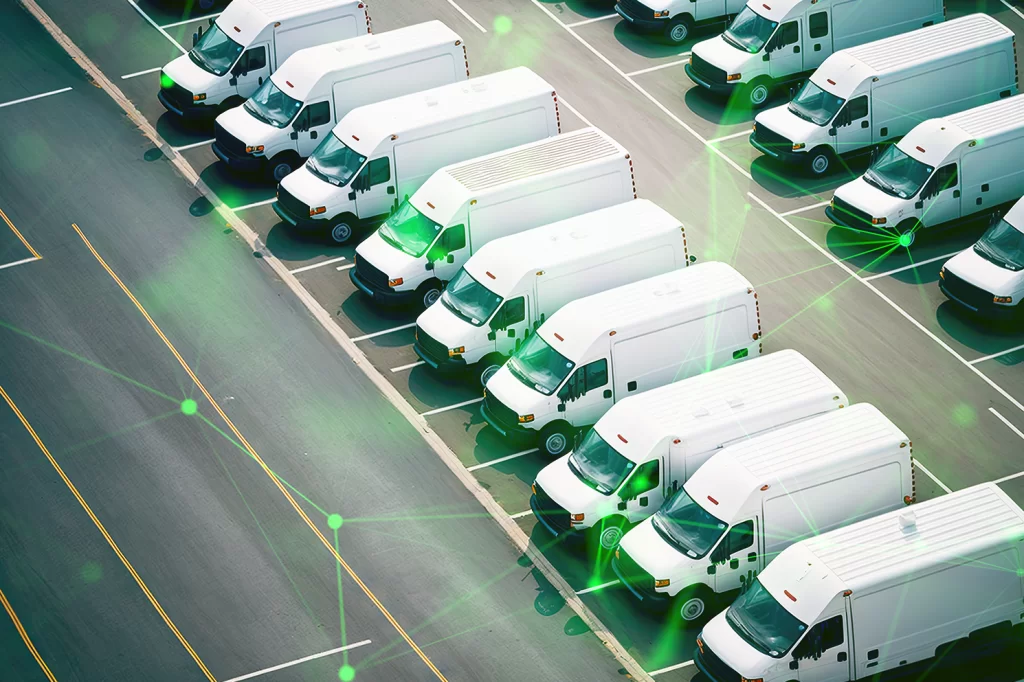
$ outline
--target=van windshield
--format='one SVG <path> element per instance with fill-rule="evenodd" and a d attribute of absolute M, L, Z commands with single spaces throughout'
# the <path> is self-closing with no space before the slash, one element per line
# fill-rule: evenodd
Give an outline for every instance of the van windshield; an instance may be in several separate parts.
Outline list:
<path fill-rule="evenodd" d="M 399 207 L 380 227 L 378 233 L 389 244 L 414 257 L 421 257 L 428 249 L 440 231 L 442 226 L 424 215 L 406 199 Z"/>
<path fill-rule="evenodd" d="M 240 44 L 235 42 L 214 23 L 198 41 L 189 54 L 190 60 L 207 72 L 220 76 L 226 74 L 236 61 L 243 48 Z"/>
<path fill-rule="evenodd" d="M 681 488 L 654 516 L 652 522 L 656 531 L 665 541 L 691 558 L 700 558 L 707 554 L 726 530 L 727 524 L 706 511 L 686 492 L 685 488 Z"/>
<path fill-rule="evenodd" d="M 1024 269 L 1024 232 L 1017 229 L 1003 218 L 987 230 L 973 248 L 976 253 L 999 266 L 1012 271 L 1018 271 Z"/>
<path fill-rule="evenodd" d="M 825 126 L 835 116 L 846 100 L 838 97 L 827 92 L 815 84 L 811 80 L 807 80 L 803 86 L 788 106 L 789 111 L 799 117 L 812 122 L 819 126 Z"/>
<path fill-rule="evenodd" d="M 460 268 L 441 296 L 442 304 L 456 315 L 475 326 L 482 326 L 490 317 L 502 301 L 502 297 L 493 293 L 467 273 L 464 268 Z"/>
<path fill-rule="evenodd" d="M 892 196 L 896 196 L 902 199 L 908 199 L 916 194 L 931 174 L 934 168 L 914 159 L 902 151 L 896 144 L 888 146 L 878 159 L 868 168 L 863 177 L 865 181 Z"/>
<path fill-rule="evenodd" d="M 512 374 L 522 383 L 545 395 L 551 395 L 574 368 L 574 364 L 556 351 L 543 339 L 538 332 L 530 336 L 519 350 L 510 359 L 507 365 Z"/>
<path fill-rule="evenodd" d="M 785 655 L 802 635 L 807 626 L 792 615 L 764 588 L 759 579 L 755 579 L 748 590 L 738 598 L 726 612 L 726 620 L 733 630 L 752 646 L 762 652 L 775 658 L 780 658 Z"/>
<path fill-rule="evenodd" d="M 366 161 L 366 157 L 357 153 L 341 141 L 333 132 L 317 147 L 307 161 L 306 166 L 313 174 L 336 186 L 345 186 L 359 170 Z"/>
<path fill-rule="evenodd" d="M 610 495 L 619 487 L 636 465 L 613 448 L 591 428 L 580 444 L 568 458 L 569 468 L 582 482 L 604 495 Z"/>
<path fill-rule="evenodd" d="M 759 52 L 771 37 L 778 25 L 778 22 L 771 21 L 757 14 L 749 6 L 743 8 L 722 36 L 737 48 L 753 53 Z"/>
<path fill-rule="evenodd" d="M 302 106 L 302 102 L 287 95 L 279 89 L 272 79 L 267 79 L 244 104 L 245 110 L 258 120 L 281 129 L 291 122 Z"/>

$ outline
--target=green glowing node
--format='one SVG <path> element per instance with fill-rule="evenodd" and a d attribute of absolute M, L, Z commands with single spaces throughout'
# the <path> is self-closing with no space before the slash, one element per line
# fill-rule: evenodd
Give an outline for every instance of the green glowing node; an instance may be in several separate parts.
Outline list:
<path fill-rule="evenodd" d="M 355 669 L 351 666 L 346 664 L 341 667 L 338 674 L 339 679 L 343 682 L 350 682 L 354 679 L 355 675 Z"/>
<path fill-rule="evenodd" d="M 196 414 L 198 407 L 196 401 L 192 399 L 186 399 L 181 402 L 180 410 L 183 414 L 188 415 L 192 415 Z"/>
<path fill-rule="evenodd" d="M 747 203 L 745 203 L 744 206 L 744 211 L 750 211 L 752 207 L 751 204 Z"/>
<path fill-rule="evenodd" d="M 87 584 L 95 583 L 101 580 L 103 576 L 102 566 L 98 562 L 88 561 L 80 568 L 80 576 L 83 582 Z"/>
<path fill-rule="evenodd" d="M 900 235 L 898 241 L 900 245 L 904 247 L 908 247 L 912 244 L 913 240 L 913 235 L 909 233 L 905 233 Z"/>
<path fill-rule="evenodd" d="M 834 307 L 834 303 L 832 299 L 826 296 L 823 296 L 816 301 L 815 304 L 818 310 L 825 312 L 831 311 Z"/>
<path fill-rule="evenodd" d="M 969 405 L 965 403 L 959 403 L 953 410 L 952 415 L 952 419 L 955 424 L 962 427 L 971 427 L 976 423 L 977 419 L 976 411 Z"/>
<path fill-rule="evenodd" d="M 336 530 L 340 528 L 343 524 L 343 519 L 341 515 L 337 514 L 330 514 L 328 517 L 328 525 L 331 529 Z"/>
<path fill-rule="evenodd" d="M 509 32 L 512 28 L 512 21 L 508 16 L 500 15 L 494 18 L 493 27 L 496 34 L 501 35 Z"/>
<path fill-rule="evenodd" d="M 161 88 L 168 89 L 170 88 L 175 84 L 171 77 L 164 73 L 161 73 L 160 82 Z"/>

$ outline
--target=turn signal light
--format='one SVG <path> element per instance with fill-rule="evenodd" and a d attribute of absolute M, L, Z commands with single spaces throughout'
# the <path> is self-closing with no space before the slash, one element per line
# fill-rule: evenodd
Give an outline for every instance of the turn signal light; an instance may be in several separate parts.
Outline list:
<path fill-rule="evenodd" d="M 309 214 L 311 217 L 315 215 L 319 215 L 325 213 L 326 209 L 325 205 L 320 207 L 310 208 Z"/>
<path fill-rule="evenodd" d="M 452 357 L 463 354 L 465 350 L 464 346 L 460 346 L 449 350 L 449 357 Z"/>
<path fill-rule="evenodd" d="M 741 79 L 741 75 L 740 73 L 736 73 L 734 74 L 729 74 L 726 78 L 727 82 L 731 82 L 740 80 Z"/>
<path fill-rule="evenodd" d="M 655 11 L 654 14 L 654 18 L 665 18 L 669 16 L 669 12 L 670 11 L 667 10 L 663 11 Z"/>
<path fill-rule="evenodd" d="M 872 218 L 871 222 L 872 222 L 873 225 L 882 225 L 886 224 L 887 220 L 885 217 L 881 217 L 883 218 Z"/>
<path fill-rule="evenodd" d="M 206 99 L 206 94 L 194 94 L 193 97 L 193 101 L 195 102 L 202 101 Z"/>
<path fill-rule="evenodd" d="M 617 547 L 614 552 L 614 558 L 618 560 L 619 558 L 620 560 L 620 551 Z"/>
<path fill-rule="evenodd" d="M 400 278 L 388 279 L 388 287 L 395 287 L 400 285 L 404 283 L 404 278 L 398 277 Z"/>
<path fill-rule="evenodd" d="M 805 148 L 805 143 L 793 143 L 792 146 L 792 150 L 795 151 L 801 150 Z"/>
<path fill-rule="evenodd" d="M 264 145 L 259 145 L 255 146 L 246 146 L 246 153 L 258 153 L 264 151 Z"/>
<path fill-rule="evenodd" d="M 763 678 L 749 678 L 741 677 L 741 682 L 763 682 Z"/>
<path fill-rule="evenodd" d="M 940 278 L 944 280 L 945 278 L 945 267 L 941 268 L 939 274 Z"/>
<path fill-rule="evenodd" d="M 574 513 L 576 514 L 571 514 L 570 519 L 575 522 L 580 522 L 584 520 L 584 513 Z"/>
<path fill-rule="evenodd" d="M 536 485 L 534 482 L 532 485 L 531 483 L 531 488 L 532 494 L 536 495 L 537 491 L 536 490 Z"/>
<path fill-rule="evenodd" d="M 656 588 L 667 587 L 670 583 L 670 579 L 656 579 L 654 585 Z"/>
<path fill-rule="evenodd" d="M 994 303 L 1012 303 L 1012 297 L 1009 296 L 1005 297 L 996 296 L 992 299 Z"/>
<path fill-rule="evenodd" d="M 534 414 L 529 414 L 527 415 L 518 415 L 518 423 L 528 423 L 534 421 Z"/>

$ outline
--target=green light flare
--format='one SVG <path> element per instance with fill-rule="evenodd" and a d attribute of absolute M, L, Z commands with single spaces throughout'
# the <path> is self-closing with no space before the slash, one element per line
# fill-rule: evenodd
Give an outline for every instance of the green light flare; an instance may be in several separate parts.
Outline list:
<path fill-rule="evenodd" d="M 87 562 L 80 568 L 79 575 L 83 582 L 87 584 L 92 584 L 100 581 L 103 577 L 103 572 L 102 567 L 98 562 L 92 561 Z"/>
<path fill-rule="evenodd" d="M 343 519 L 341 515 L 335 513 L 329 515 L 327 520 L 329 528 L 333 530 L 337 530 L 341 528 L 343 524 Z"/>
<path fill-rule="evenodd" d="M 355 675 L 355 669 L 351 666 L 346 664 L 341 667 L 338 674 L 339 679 L 343 682 L 350 682 L 354 679 Z"/>
<path fill-rule="evenodd" d="M 494 19 L 493 26 L 494 32 L 498 35 L 503 35 L 510 32 L 513 26 L 511 19 L 505 15 L 499 15 Z"/>
<path fill-rule="evenodd" d="M 909 233 L 904 233 L 899 236 L 898 241 L 899 245 L 908 248 L 911 244 L 913 240 L 913 236 Z"/>
<path fill-rule="evenodd" d="M 953 410 L 951 415 L 953 423 L 962 428 L 969 428 L 974 426 L 977 421 L 977 414 L 973 407 L 966 403 L 959 403 Z"/>
<path fill-rule="evenodd" d="M 198 410 L 198 406 L 196 401 L 190 398 L 182 401 L 180 407 L 182 413 L 188 416 L 194 415 Z"/>

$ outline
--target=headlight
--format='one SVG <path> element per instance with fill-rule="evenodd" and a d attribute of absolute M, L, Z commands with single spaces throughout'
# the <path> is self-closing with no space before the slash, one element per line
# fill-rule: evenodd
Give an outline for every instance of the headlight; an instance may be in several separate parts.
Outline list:
<path fill-rule="evenodd" d="M 670 579 L 656 579 L 654 585 L 656 588 L 667 587 L 670 583 Z"/>
<path fill-rule="evenodd" d="M 763 678 L 747 678 L 741 677 L 741 682 L 763 682 Z"/>
<path fill-rule="evenodd" d="M 388 282 L 388 287 L 395 287 L 400 285 L 404 283 L 404 278 L 398 277 L 399 278 L 389 279 Z"/>
<path fill-rule="evenodd" d="M 529 414 L 527 415 L 518 415 L 518 423 L 528 423 L 534 421 L 534 414 Z"/>
<path fill-rule="evenodd" d="M 309 214 L 311 216 L 323 214 L 326 210 L 326 206 L 320 206 L 322 207 L 310 208 Z"/>
<path fill-rule="evenodd" d="M 943 266 L 940 270 L 939 275 L 941 277 L 939 278 L 944 280 L 945 276 L 945 269 Z"/>
<path fill-rule="evenodd" d="M 532 494 L 536 495 L 536 485 L 534 482 L 532 485 L 531 483 L 531 488 Z"/>
<path fill-rule="evenodd" d="M 663 10 L 665 11 L 658 11 L 654 12 L 654 18 L 666 18 L 670 15 L 668 10 Z"/>
<path fill-rule="evenodd" d="M 264 145 L 259 145 L 255 146 L 246 146 L 246 153 L 260 153 L 264 151 Z"/>
<path fill-rule="evenodd" d="M 448 351 L 449 357 L 457 356 L 462 354 L 466 351 L 464 346 L 459 346 Z M 401 283 L 401 280 L 398 281 Z"/>
<path fill-rule="evenodd" d="M 795 151 L 801 150 L 805 148 L 805 143 L 793 143 L 792 146 L 792 150 Z"/>
<path fill-rule="evenodd" d="M 741 73 L 737 73 L 733 74 L 729 74 L 726 78 L 727 82 L 731 82 L 740 80 L 741 78 Z"/>
<path fill-rule="evenodd" d="M 617 547 L 614 552 L 614 555 L 615 559 L 620 559 L 620 551 Z"/>
<path fill-rule="evenodd" d="M 693 62 L 693 55 L 691 54 L 688 59 L 688 64 L 692 66 Z"/>
<path fill-rule="evenodd" d="M 193 97 L 193 101 L 196 102 L 205 100 L 207 96 L 204 92 L 199 94 L 194 94 Z"/>
<path fill-rule="evenodd" d="M 1012 303 L 1012 297 L 1008 296 L 1004 297 L 994 296 L 993 301 L 995 303 L 1003 303 L 1005 304 Z"/>
<path fill-rule="evenodd" d="M 583 513 L 574 513 L 576 514 L 571 514 L 570 519 L 575 522 L 580 522 L 584 520 L 585 514 Z"/>
<path fill-rule="evenodd" d="M 885 217 L 881 217 L 883 218 L 872 218 L 871 222 L 872 222 L 873 225 L 882 225 L 886 224 L 887 220 Z"/>

